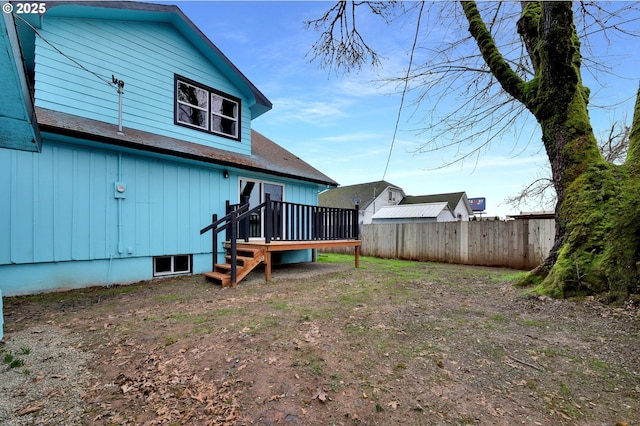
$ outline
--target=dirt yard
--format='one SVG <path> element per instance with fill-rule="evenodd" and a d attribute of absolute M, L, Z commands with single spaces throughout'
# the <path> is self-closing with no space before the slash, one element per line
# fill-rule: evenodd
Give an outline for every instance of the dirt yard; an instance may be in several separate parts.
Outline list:
<path fill-rule="evenodd" d="M 131 425 L 137 424 L 320 425 L 640 425 L 640 312 L 634 305 L 614 309 L 593 299 L 562 301 L 526 296 L 510 285 L 517 271 L 363 258 L 358 270 L 349 256 L 321 255 L 319 263 L 275 268 L 269 284 L 258 271 L 232 289 L 209 284 L 200 276 L 164 279 L 127 286 L 82 290 L 21 298 L 5 298 L 5 342 L 0 347 L 0 424 Z"/>

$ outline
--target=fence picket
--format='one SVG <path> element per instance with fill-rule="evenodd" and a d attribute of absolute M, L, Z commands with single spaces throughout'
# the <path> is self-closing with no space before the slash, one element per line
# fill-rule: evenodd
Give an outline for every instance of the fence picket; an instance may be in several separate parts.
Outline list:
<path fill-rule="evenodd" d="M 500 266 L 526 270 L 534 268 L 545 259 L 552 247 L 555 233 L 555 223 L 553 219 L 527 219 L 511 221 L 485 221 L 396 224 L 369 224 L 360 226 L 361 246 L 361 255 L 385 258 L 394 258 L 489 266 Z M 350 253 L 346 248 L 336 248 L 325 251 Z"/>

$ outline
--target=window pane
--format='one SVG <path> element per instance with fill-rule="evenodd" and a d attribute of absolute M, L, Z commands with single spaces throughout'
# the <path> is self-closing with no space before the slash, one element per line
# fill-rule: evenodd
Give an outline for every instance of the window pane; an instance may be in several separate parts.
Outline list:
<path fill-rule="evenodd" d="M 227 118 L 224 118 L 220 116 L 213 115 L 212 118 L 211 129 L 213 132 L 217 132 L 233 136 L 237 136 L 236 127 L 236 122 Z"/>
<path fill-rule="evenodd" d="M 264 194 L 269 193 L 270 195 L 271 200 L 278 201 L 283 201 L 283 187 L 280 185 L 273 184 L 269 183 L 264 183 Z"/>
<path fill-rule="evenodd" d="M 179 104 L 178 113 L 178 121 L 182 123 L 193 125 L 198 127 L 206 129 L 207 125 L 206 121 L 207 115 L 206 111 L 201 110 L 194 108 L 181 104 Z"/>
<path fill-rule="evenodd" d="M 260 194 L 260 184 L 254 181 L 250 181 L 240 180 L 240 191 L 241 199 L 238 201 L 242 202 L 245 197 L 249 197 L 250 208 L 254 207 L 261 203 Z"/>
<path fill-rule="evenodd" d="M 156 274 L 165 273 L 169 273 L 172 271 L 171 266 L 171 256 L 165 256 L 161 257 L 155 257 L 154 261 L 155 263 L 155 268 L 154 273 Z"/>
<path fill-rule="evenodd" d="M 249 199 L 249 205 L 251 209 L 261 203 L 260 195 L 260 190 L 261 186 L 258 182 L 250 181 L 240 180 L 240 201 L 242 202 L 247 196 Z M 250 215 L 248 221 L 249 229 L 249 233 L 248 237 L 261 237 L 261 219 L 260 214 Z M 245 223 L 243 223 L 240 228 L 240 238 L 244 238 L 246 236 L 244 227 Z"/>
<path fill-rule="evenodd" d="M 188 272 L 190 271 L 190 267 L 189 256 L 187 255 L 176 255 L 178 256 L 174 256 L 174 272 Z"/>
<path fill-rule="evenodd" d="M 178 100 L 185 103 L 202 108 L 207 108 L 208 93 L 206 90 L 178 81 Z"/>
<path fill-rule="evenodd" d="M 237 103 L 221 96 L 216 94 L 211 94 L 211 111 L 213 114 L 222 115 L 231 118 L 237 118 Z"/>
<path fill-rule="evenodd" d="M 222 109 L 222 114 L 228 117 L 235 118 L 237 117 L 237 104 L 234 102 L 228 100 L 224 100 L 223 102 Z"/>

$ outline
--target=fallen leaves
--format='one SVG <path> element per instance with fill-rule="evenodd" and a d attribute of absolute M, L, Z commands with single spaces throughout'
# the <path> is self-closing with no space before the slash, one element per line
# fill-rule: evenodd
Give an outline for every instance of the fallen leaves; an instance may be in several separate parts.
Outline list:
<path fill-rule="evenodd" d="M 44 409 L 44 405 L 40 404 L 35 404 L 37 405 L 28 406 L 22 409 L 17 411 L 18 416 L 22 416 L 40 411 L 40 410 Z"/>
<path fill-rule="evenodd" d="M 116 381 L 123 399 L 128 402 L 122 406 L 127 406 L 126 412 L 118 413 L 106 404 L 102 407 L 106 410 L 95 418 L 125 418 L 130 416 L 133 421 L 152 418 L 143 422 L 148 425 L 165 424 L 170 421 L 179 424 L 234 425 L 239 407 L 236 385 L 242 381 L 234 380 L 217 383 L 211 378 L 195 373 L 193 369 L 192 360 L 186 350 L 180 349 L 173 355 L 158 351 L 152 351 L 143 359 L 120 374 Z M 246 368 L 246 364 L 238 365 L 238 371 Z"/>
<path fill-rule="evenodd" d="M 317 391 L 313 397 L 313 399 L 317 399 L 321 402 L 324 403 L 328 400 L 330 400 L 325 390 L 321 387 L 320 386 L 317 390 Z"/>

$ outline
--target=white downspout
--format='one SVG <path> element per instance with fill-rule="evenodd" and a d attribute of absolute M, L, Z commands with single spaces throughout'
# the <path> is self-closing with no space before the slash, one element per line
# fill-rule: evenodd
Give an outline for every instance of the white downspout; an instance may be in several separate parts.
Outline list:
<path fill-rule="evenodd" d="M 117 199 L 117 221 L 118 243 L 118 254 L 122 256 L 123 250 L 122 221 L 122 204 L 123 198 L 119 197 Z M 118 154 L 118 164 L 117 177 L 119 183 L 122 177 L 122 154 L 120 151 Z"/>

